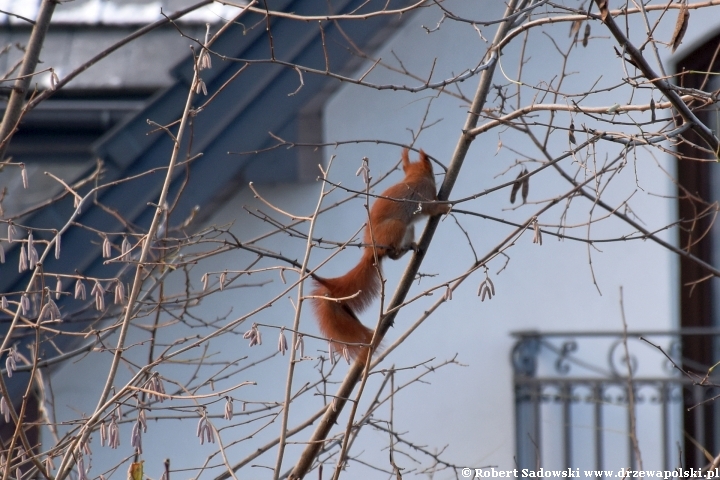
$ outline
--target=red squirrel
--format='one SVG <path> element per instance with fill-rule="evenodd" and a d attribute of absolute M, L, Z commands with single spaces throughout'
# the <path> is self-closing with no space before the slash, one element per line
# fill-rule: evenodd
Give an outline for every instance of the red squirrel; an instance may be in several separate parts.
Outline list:
<path fill-rule="evenodd" d="M 364 326 L 355 315 L 367 307 L 379 293 L 381 284 L 380 264 L 375 264 L 375 256 L 379 262 L 386 256 L 396 261 L 409 250 L 418 250 L 414 240 L 413 223 L 419 220 L 421 216 L 431 216 L 449 213 L 450 204 L 428 203 L 438 200 L 432 166 L 424 151 L 420 150 L 418 162 L 409 161 L 408 149 L 404 149 L 402 155 L 403 170 L 406 176 L 402 181 L 388 188 L 375 201 L 370 210 L 369 224 L 365 229 L 363 242 L 366 246 L 359 263 L 344 276 L 327 279 L 316 277 L 316 287 L 311 294 L 315 297 L 311 299 L 322 334 L 331 341 L 333 351 L 346 353 L 350 357 L 366 358 L 367 347 L 334 342 L 334 341 L 370 345 L 374 331 Z M 331 300 L 354 296 L 353 298 L 339 301 Z"/>

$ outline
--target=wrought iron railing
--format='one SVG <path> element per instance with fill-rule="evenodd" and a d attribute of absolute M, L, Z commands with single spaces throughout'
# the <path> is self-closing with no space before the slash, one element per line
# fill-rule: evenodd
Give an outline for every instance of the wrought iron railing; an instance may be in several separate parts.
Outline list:
<path fill-rule="evenodd" d="M 690 329 L 670 332 L 613 332 L 562 332 L 546 333 L 527 331 L 513 333 L 517 340 L 512 353 L 516 412 L 516 460 L 519 468 L 579 468 L 583 470 L 616 470 L 630 467 L 668 470 L 682 466 L 707 464 L 705 448 L 707 443 L 718 445 L 720 411 L 714 399 L 720 392 L 720 378 L 702 377 L 712 370 L 709 365 L 693 365 L 681 357 L 683 338 L 704 335 L 720 341 L 720 330 Z M 701 373 L 696 379 L 689 378 L 673 365 Z M 691 432 L 684 428 L 683 424 L 692 424 Z M 628 408 L 632 400 L 635 409 Z"/>

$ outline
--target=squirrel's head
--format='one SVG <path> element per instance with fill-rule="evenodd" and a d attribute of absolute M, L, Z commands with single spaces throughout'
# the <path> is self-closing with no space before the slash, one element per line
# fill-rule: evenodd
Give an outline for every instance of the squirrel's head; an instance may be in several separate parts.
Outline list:
<path fill-rule="evenodd" d="M 419 158 L 417 162 L 411 162 L 409 158 L 409 149 L 405 148 L 402 153 L 403 170 L 406 176 L 411 176 L 418 175 L 427 176 L 433 179 L 433 172 L 432 165 L 425 152 L 421 149 L 419 152 Z"/>

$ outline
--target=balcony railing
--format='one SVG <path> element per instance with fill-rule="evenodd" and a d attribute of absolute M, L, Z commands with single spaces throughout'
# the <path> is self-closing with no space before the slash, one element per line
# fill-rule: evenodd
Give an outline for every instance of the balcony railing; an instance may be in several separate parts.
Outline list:
<path fill-rule="evenodd" d="M 720 379 L 707 375 L 711 365 L 693 365 L 682 357 L 682 346 L 689 336 L 711 336 L 713 346 L 720 340 L 720 330 L 689 329 L 669 332 L 628 332 L 626 337 L 620 332 L 562 332 L 546 333 L 527 331 L 513 333 L 517 340 L 512 353 L 516 412 L 516 460 L 519 468 L 579 468 L 583 470 L 616 470 L 629 467 L 650 470 L 667 470 L 682 466 L 707 464 L 707 455 L 717 455 L 703 450 L 720 444 L 717 440 L 720 427 L 715 425 L 720 418 L 716 396 L 720 395 Z M 697 377 L 690 378 L 673 365 L 700 373 Z"/>

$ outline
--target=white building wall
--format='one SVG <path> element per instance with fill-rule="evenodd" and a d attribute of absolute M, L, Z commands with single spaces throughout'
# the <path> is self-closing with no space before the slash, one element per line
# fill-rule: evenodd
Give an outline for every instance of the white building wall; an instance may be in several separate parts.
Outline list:
<path fill-rule="evenodd" d="M 597 288 L 593 283 L 586 244 L 547 236 L 539 247 L 527 233 L 508 253 L 511 259 L 503 272 L 504 259 L 495 259 L 488 267 L 498 295 L 484 303 L 475 295 L 483 274 L 477 272 L 383 364 L 406 367 L 435 358 L 435 362 L 456 357 L 464 366 L 446 366 L 400 393 L 395 401 L 394 427 L 417 444 L 446 449 L 444 459 L 462 466 L 512 468 L 515 444 L 510 332 L 520 330 L 621 330 L 619 291 L 622 286 L 629 330 L 663 330 L 677 327 L 677 260 L 653 242 L 640 240 L 603 244 L 590 251 Z M 433 91 L 411 94 L 345 85 L 338 91 L 325 110 L 325 138 L 330 141 L 379 139 L 410 144 L 410 129 L 416 132 Z M 440 14 L 431 8 L 412 17 L 376 56 L 394 65 L 393 51 L 410 71 L 425 78 L 437 57 L 433 79 L 446 78 L 478 63 L 485 46 L 471 26 L 445 21 L 437 32 L 428 35 L 420 26 L 435 26 Z M 674 193 L 673 185 L 657 164 L 672 172 L 672 159 L 637 153 L 606 194 L 613 204 L 632 195 L 631 207 L 650 230 L 669 224 L 674 218 L 674 200 L 660 198 Z M 494 130 L 478 138 L 471 148 L 451 199 L 461 198 L 515 177 L 517 169 L 497 179 L 519 156 L 505 148 L 498 150 L 498 141 L 539 159 L 538 154 L 523 137 L 506 130 Z M 193 420 L 150 426 L 144 442 L 147 475 L 160 478 L 162 458 L 171 457 L 174 468 L 197 466 L 215 446 L 198 446 Z M 110 353 L 96 353 L 82 359 L 84 378 L 76 374 L 78 366 L 60 371 L 52 379 L 59 419 L 71 418 L 93 409 Z M 442 221 L 420 271 L 438 275 L 413 286 L 410 296 L 462 273 L 473 259 L 468 243 L 452 219 Z M 565 91 L 581 92 L 594 78 L 611 85 L 623 73 L 605 31 L 594 31 L 589 47 L 572 53 Z M 363 187 L 361 178 L 354 175 L 366 155 L 375 177 L 399 159 L 399 147 L 361 143 L 326 149 L 326 157 L 336 155 L 329 178 L 355 190 Z M 421 134 L 417 144 L 445 164 L 451 156 L 468 108 L 457 99 L 440 95 L 432 104 L 427 123 L 443 120 Z M 245 282 L 273 280 L 261 288 L 227 290 L 202 305 L 201 316 L 206 320 L 227 316 L 228 321 L 239 317 L 284 289 L 276 273 L 245 277 Z M 270 228 L 247 214 L 242 208 L 269 210 L 244 189 L 213 216 L 209 224 L 233 223 L 232 231 L 245 242 Z M 232 394 L 246 400 L 281 400 L 288 357 L 276 357 L 242 377 L 259 383 Z M 264 198 L 300 216 L 312 213 L 321 184 L 260 186 Z M 561 60 L 541 31 L 533 33 L 526 51 L 525 82 L 549 81 Z M 361 201 L 354 201 L 322 217 L 315 235 L 340 241 L 348 240 L 363 222 L 365 213 Z M 240 335 L 251 326 L 246 323 L 210 344 L 216 361 L 249 355 L 250 361 L 273 352 L 277 333 L 266 329 L 264 346 L 250 350 Z M 510 228 L 493 222 L 457 215 L 480 256 L 509 233 Z M 455 207 L 522 221 L 534 206 L 510 211 L 507 189 Z M 245 268 L 253 256 L 234 251 L 205 261 L 194 267 L 189 278 L 198 285 L 203 272 Z M 387 465 L 387 434 L 367 429 L 354 448 L 368 461 Z M 543 200 L 569 188 L 549 170 L 531 180 L 529 201 Z M 384 343 L 389 346 L 440 294 L 405 307 Z M 102 449 L 94 442 L 93 475 L 130 453 L 128 425 L 124 426 L 121 451 Z M 294 314 L 289 300 L 283 298 L 250 321 L 290 326 Z M 231 463 L 279 433 L 279 420 L 266 431 L 228 451 Z M 502 2 L 462 3 L 467 15 L 486 20 L 502 16 Z M 342 273 L 359 257 L 353 248 L 338 255 L 318 272 L 326 277 Z M 303 244 L 278 235 L 263 244 L 301 260 Z M 592 238 L 608 238 L 633 232 L 612 218 L 591 229 Z M 321 397 L 311 397 L 292 407 L 291 427 L 321 406 Z M 408 258 L 384 263 L 388 291 L 393 292 Z M 417 83 L 377 67 L 366 79 L 378 83 Z M 709 20 L 693 16 L 685 45 L 709 30 Z M 590 203 L 575 198 L 569 223 L 587 221 Z M 511 47 L 501 59 L 507 76 L 516 75 L 518 46 Z M 225 443 L 254 431 L 254 424 L 221 431 Z M 302 362 L 297 369 L 296 388 L 314 377 L 311 362 Z M 642 362 L 661 362 L 649 347 L 635 344 L 632 351 Z M 568 44 L 567 25 L 544 27 L 565 49 Z M 592 101 L 623 104 L 631 99 L 622 89 Z M 373 478 L 376 473 L 354 463 L 345 478 Z M 318 333 L 310 310 L 302 314 L 302 330 Z M 549 144 L 556 156 L 568 148 L 564 133 Z M 307 340 L 307 353 L 314 356 L 327 347 L 323 342 Z M 560 210 L 556 208 L 541 217 L 541 223 L 557 223 Z M 471 98 L 478 81 L 474 77 L 459 86 Z M 252 464 L 274 466 L 275 449 Z M 655 34 L 668 40 L 675 16 Z M 270 473 L 259 467 L 242 478 L 267 478 Z M 148 347 L 138 344 L 128 355 L 145 358 Z M 376 321 L 376 305 L 361 317 L 369 325 Z M 328 253 L 316 249 L 309 265 L 319 264 Z M 178 329 L 172 336 L 202 334 L 203 330 Z M 147 339 L 147 331 L 134 330 L 131 341 Z M 605 350 L 589 353 L 590 360 L 604 361 Z M 287 467 L 302 446 L 290 445 Z M 398 375 L 406 380 L 420 373 L 418 368 Z M 401 467 L 418 468 L 405 458 L 396 459 Z M 402 175 L 394 172 L 382 186 L 398 181 Z M 568 114 L 558 114 L 562 127 L 570 124 Z M 333 378 L 340 380 L 347 367 L 342 363 Z M 369 381 L 369 392 L 381 381 L 379 375 Z M 674 242 L 674 230 L 658 234 Z M 482 28 L 483 35 L 491 39 L 494 28 Z M 120 377 L 129 379 L 129 368 L 123 366 Z M 507 83 L 498 69 L 495 83 Z M 221 414 L 223 402 L 217 403 L 213 414 Z M 180 477 L 193 478 L 198 472 L 188 471 Z M 309 430 L 292 440 L 305 441 Z M 343 197 L 337 192 L 326 203 Z M 648 450 L 646 466 L 655 454 Z M 585 237 L 585 228 L 572 233 Z M 228 424 L 217 418 L 218 428 Z M 376 415 L 387 417 L 387 408 Z M 454 477 L 449 472 L 436 478 Z M 124 477 L 124 468 L 114 478 Z M 525 103 L 532 94 L 523 93 Z"/>

